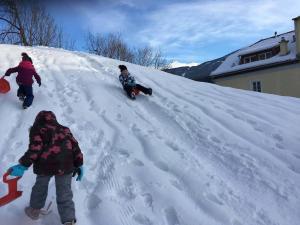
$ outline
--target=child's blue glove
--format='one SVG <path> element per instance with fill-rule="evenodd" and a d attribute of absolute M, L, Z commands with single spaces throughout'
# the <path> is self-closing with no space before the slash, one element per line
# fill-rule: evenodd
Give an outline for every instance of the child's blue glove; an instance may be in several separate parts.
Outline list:
<path fill-rule="evenodd" d="M 24 172 L 29 168 L 27 167 L 26 167 L 20 164 L 13 166 L 9 168 L 10 172 L 10 175 L 14 176 L 18 176 L 19 177 L 23 176 Z"/>
<path fill-rule="evenodd" d="M 76 179 L 76 181 L 81 181 L 83 176 L 84 171 L 83 170 L 83 166 L 76 168 L 73 173 L 72 177 L 73 177 L 77 174 L 78 175 Z"/>

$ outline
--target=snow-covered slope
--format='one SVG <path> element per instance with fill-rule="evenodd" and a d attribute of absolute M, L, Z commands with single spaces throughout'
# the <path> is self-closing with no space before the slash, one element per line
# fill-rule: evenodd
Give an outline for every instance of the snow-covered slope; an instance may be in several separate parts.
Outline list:
<path fill-rule="evenodd" d="M 28 130 L 39 110 L 51 110 L 55 112 L 60 122 L 70 128 L 79 142 L 85 158 L 85 175 L 82 182 L 73 182 L 74 198 L 77 211 L 78 225 L 257 225 L 298 225 L 300 220 L 300 99 L 244 91 L 196 82 L 152 69 L 126 64 L 138 81 L 153 88 L 155 94 L 151 97 L 140 95 L 136 101 L 129 100 L 123 92 L 118 81 L 118 61 L 87 54 L 47 48 L 27 48 L 0 44 L 0 73 L 19 62 L 21 52 L 26 51 L 33 59 L 36 68 L 42 78 L 42 87 L 34 86 L 35 97 L 33 106 L 26 111 L 22 110 L 16 96 L 16 86 L 13 75 L 9 79 L 12 85 L 12 91 L 5 95 L 0 95 L 0 174 L 4 173 L 8 167 L 15 165 L 28 146 Z M 60 224 L 55 202 L 55 188 L 53 179 L 50 184 L 47 202 L 53 201 L 52 213 L 36 222 L 31 221 L 23 214 L 23 209 L 28 203 L 35 177 L 30 169 L 19 182 L 20 188 L 25 192 L 21 198 L 0 209 L 0 225 L 53 225 Z M 6 186 L 0 182 L 0 197 L 6 193 Z"/>

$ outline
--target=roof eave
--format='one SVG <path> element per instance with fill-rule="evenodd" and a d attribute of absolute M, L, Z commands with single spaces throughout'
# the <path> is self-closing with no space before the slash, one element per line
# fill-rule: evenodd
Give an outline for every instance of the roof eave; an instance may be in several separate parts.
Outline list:
<path fill-rule="evenodd" d="M 276 67 L 284 65 L 294 64 L 300 62 L 300 58 L 295 58 L 295 59 L 279 62 L 268 64 L 266 64 L 254 67 L 242 69 L 235 71 L 227 72 L 219 74 L 214 75 L 210 75 L 211 77 L 211 78 L 215 79 L 223 77 L 231 76 L 243 73 L 251 72 L 266 69 Z"/>
<path fill-rule="evenodd" d="M 296 17 L 291 20 L 295 20 L 300 19 L 300 16 Z"/>

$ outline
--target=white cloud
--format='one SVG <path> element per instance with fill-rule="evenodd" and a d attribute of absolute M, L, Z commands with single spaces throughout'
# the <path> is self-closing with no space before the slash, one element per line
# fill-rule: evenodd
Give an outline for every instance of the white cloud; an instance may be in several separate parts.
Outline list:
<path fill-rule="evenodd" d="M 188 43 L 200 44 L 202 42 L 213 42 L 227 38 L 232 39 L 238 39 L 253 36 L 257 36 L 258 33 L 265 33 L 267 31 L 273 31 L 277 30 L 280 32 L 288 31 L 293 28 L 292 18 L 298 16 L 300 7 L 300 1 L 294 0 L 255 0 L 251 1 L 225 0 L 220 1 L 196 1 L 188 3 L 183 3 L 171 4 L 149 14 L 148 19 L 149 23 L 147 27 L 139 32 L 138 36 L 143 37 L 143 42 L 150 43 L 154 46 L 184 45 Z"/>
<path fill-rule="evenodd" d="M 161 0 L 158 2 L 147 0 L 110 0 L 108 1 L 101 1 L 101 4 L 92 8 L 82 6 L 79 13 L 83 18 L 82 26 L 96 33 L 115 32 L 122 32 L 125 39 L 134 46 L 141 45 L 151 45 L 152 47 L 159 48 L 170 58 L 176 58 L 182 61 L 201 61 L 216 58 L 260 39 L 272 36 L 276 30 L 278 33 L 288 31 L 293 29 L 292 18 L 300 15 L 300 0 L 252 0 L 248 1 L 240 0 L 191 0 L 176 2 L 169 0 Z M 216 50 L 219 46 L 222 50 Z"/>
<path fill-rule="evenodd" d="M 114 10 L 109 10 L 100 13 L 90 14 L 87 15 L 88 19 L 88 23 L 90 27 L 91 31 L 98 32 L 122 32 L 127 22 L 126 16 L 122 13 L 118 11 Z"/>

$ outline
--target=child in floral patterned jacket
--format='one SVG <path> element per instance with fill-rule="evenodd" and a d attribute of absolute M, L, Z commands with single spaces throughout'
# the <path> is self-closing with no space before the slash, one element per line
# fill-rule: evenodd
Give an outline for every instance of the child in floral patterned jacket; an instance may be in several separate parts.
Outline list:
<path fill-rule="evenodd" d="M 79 147 L 78 143 L 73 136 L 69 128 L 63 126 L 58 123 L 53 112 L 49 111 L 41 111 L 37 116 L 33 125 L 30 130 L 29 138 L 30 138 L 29 148 L 19 160 L 19 164 L 14 166 L 9 169 L 11 176 L 22 176 L 25 170 L 26 170 L 33 164 L 34 173 L 37 174 L 36 182 L 32 189 L 30 201 L 30 206 L 25 208 L 25 213 L 32 219 L 38 219 L 42 208 L 44 207 L 47 196 L 49 181 L 53 175 L 55 178 L 58 210 L 63 224 L 67 225 L 76 223 L 74 203 L 72 199 L 73 195 L 71 188 L 72 175 L 74 176 L 78 174 L 77 180 L 81 181 L 83 174 L 83 155 Z"/>

